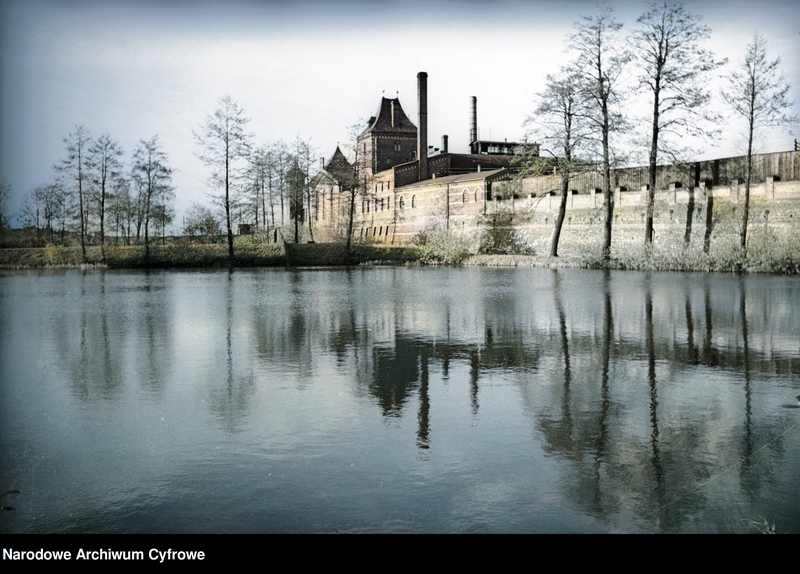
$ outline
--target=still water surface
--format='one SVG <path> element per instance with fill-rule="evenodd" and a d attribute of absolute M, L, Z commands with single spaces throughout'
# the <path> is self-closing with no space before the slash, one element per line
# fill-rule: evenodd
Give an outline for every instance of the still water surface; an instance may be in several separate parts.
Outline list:
<path fill-rule="evenodd" d="M 362 268 L 349 270 L 254 270 L 227 272 L 42 271 L 0 273 L 0 490 L 21 490 L 3 498 L 0 532 L 203 533 L 244 532 L 757 532 L 750 522 L 773 522 L 778 532 L 800 532 L 800 408 L 800 282 L 797 278 L 533 269 Z"/>

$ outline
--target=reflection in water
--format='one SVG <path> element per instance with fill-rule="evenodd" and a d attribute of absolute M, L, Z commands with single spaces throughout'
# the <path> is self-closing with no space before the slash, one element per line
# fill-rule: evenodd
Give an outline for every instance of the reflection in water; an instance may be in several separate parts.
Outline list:
<path fill-rule="evenodd" d="M 562 295 L 560 277 L 557 270 L 553 270 L 553 291 L 556 301 L 556 308 L 559 320 L 561 345 L 563 354 L 564 372 L 563 395 L 562 402 L 563 440 L 570 441 L 572 433 L 572 415 L 570 407 L 571 399 L 570 393 L 571 385 L 571 376 L 569 350 L 569 343 L 567 333 L 566 319 L 562 299 Z"/>
<path fill-rule="evenodd" d="M 428 360 L 428 356 L 427 352 L 424 348 L 421 353 L 421 370 L 419 394 L 420 395 L 418 417 L 417 446 L 422 449 L 429 449 L 429 441 L 430 422 L 429 418 L 430 410 Z"/>
<path fill-rule="evenodd" d="M 782 531 L 799 531 L 797 454 L 797 410 L 779 408 L 798 394 L 796 372 L 800 372 L 798 282 L 787 278 L 736 278 L 724 276 L 533 270 L 375 268 L 343 270 L 255 270 L 230 273 L 90 272 L 7 274 L 2 279 L 2 482 L 5 489 L 37 484 L 36 497 L 17 504 L 16 522 L 3 521 L 2 532 L 49 531 L 235 532 L 382 531 L 592 532 L 597 531 L 746 532 L 748 521 L 764 515 Z M 229 492 L 225 512 L 203 503 L 211 492 Z M 63 493 L 63 483 L 82 485 L 86 472 L 96 478 L 80 492 Z"/>
<path fill-rule="evenodd" d="M 232 271 L 228 271 L 224 285 L 225 297 L 225 307 L 223 321 L 224 330 L 225 350 L 224 364 L 225 370 L 224 383 L 215 385 L 212 390 L 210 399 L 212 412 L 224 423 L 224 428 L 229 432 L 236 432 L 240 430 L 249 409 L 249 403 L 254 391 L 253 379 L 249 372 L 249 365 L 239 365 L 238 358 L 241 354 L 234 344 L 235 321 L 234 312 L 236 292 Z"/>
<path fill-rule="evenodd" d="M 653 311 L 652 276 L 648 273 L 645 279 L 645 340 L 647 352 L 648 372 L 648 378 L 650 393 L 650 409 L 652 464 L 654 472 L 656 499 L 655 504 L 659 511 L 659 521 L 665 520 L 665 516 L 661 512 L 665 507 L 665 495 L 664 472 L 662 465 L 659 441 L 658 408 L 658 392 L 656 380 L 656 368 Z"/>

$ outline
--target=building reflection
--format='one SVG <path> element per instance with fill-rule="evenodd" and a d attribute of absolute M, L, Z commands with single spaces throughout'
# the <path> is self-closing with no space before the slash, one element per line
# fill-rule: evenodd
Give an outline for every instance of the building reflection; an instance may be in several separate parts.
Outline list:
<path fill-rule="evenodd" d="M 411 444 L 429 457 L 440 441 L 437 412 L 462 407 L 479 422 L 488 404 L 486 390 L 493 380 L 514 381 L 531 422 L 531 443 L 564 463 L 565 478 L 559 486 L 576 507 L 611 523 L 623 515 L 649 531 L 680 531 L 692 517 L 689 509 L 701 507 L 714 496 L 712 478 L 723 471 L 737 473 L 740 490 L 756 501 L 781 457 L 781 423 L 759 399 L 757 380 L 800 372 L 793 322 L 781 323 L 784 314 L 798 313 L 784 302 L 753 296 L 750 278 L 545 271 L 535 275 L 498 273 L 490 287 L 470 282 L 457 270 L 453 281 L 416 288 L 394 270 L 338 272 L 335 281 L 320 273 L 295 270 L 270 276 L 269 284 L 258 274 L 209 275 L 210 291 L 202 301 L 179 301 L 164 295 L 168 276 L 159 273 L 126 278 L 124 285 L 99 274 L 74 278 L 79 299 L 93 299 L 93 304 L 67 306 L 52 322 L 59 335 L 54 353 L 65 367 L 72 392 L 82 400 L 115 399 L 127 385 L 135 385 L 156 399 L 177 376 L 176 359 L 189 347 L 184 338 L 194 335 L 192 361 L 205 363 L 196 383 L 208 391 L 209 409 L 229 433 L 247 425 L 255 397 L 287 384 L 303 393 L 326 383 L 326 372 L 348 381 L 354 397 L 363 397 L 384 419 L 414 421 Z M 463 391 L 465 407 L 441 403 L 443 384 Z M 721 377 L 730 382 L 723 386 L 707 383 Z M 521 283 L 534 276 L 538 284 Z M 736 412 L 733 418 L 716 413 Z"/>

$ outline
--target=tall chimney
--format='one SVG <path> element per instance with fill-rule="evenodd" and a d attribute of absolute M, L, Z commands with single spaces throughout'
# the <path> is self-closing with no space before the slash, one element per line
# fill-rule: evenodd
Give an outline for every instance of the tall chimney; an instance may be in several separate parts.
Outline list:
<path fill-rule="evenodd" d="M 417 76 L 418 78 L 418 110 L 419 120 L 417 150 L 417 156 L 419 169 L 418 174 L 418 180 L 421 181 L 428 178 L 427 158 L 428 143 L 427 145 L 427 72 L 419 72 Z"/>
<path fill-rule="evenodd" d="M 469 138 L 470 142 L 470 149 L 471 153 L 477 153 L 474 148 L 477 147 L 472 144 L 477 141 L 477 97 L 472 95 L 471 100 L 470 128 Z"/>
<path fill-rule="evenodd" d="M 443 135 L 442 138 L 442 153 L 448 153 L 448 135 Z"/>

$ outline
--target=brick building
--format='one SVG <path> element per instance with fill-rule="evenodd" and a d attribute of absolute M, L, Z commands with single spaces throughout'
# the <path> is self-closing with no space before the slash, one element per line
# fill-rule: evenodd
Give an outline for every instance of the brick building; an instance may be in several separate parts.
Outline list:
<path fill-rule="evenodd" d="M 486 212 L 493 184 L 509 178 L 513 152 L 520 145 L 512 142 L 483 142 L 477 139 L 477 119 L 476 98 L 472 98 L 470 149 L 473 153 L 461 154 L 449 152 L 447 135 L 443 135 L 441 149 L 428 145 L 427 120 L 427 73 L 418 73 L 418 120 L 416 126 L 406 115 L 398 98 L 382 98 L 377 113 L 369 119 L 365 128 L 357 137 L 352 164 L 338 147 L 312 182 L 314 190 L 311 216 L 317 241 L 340 240 L 347 231 L 350 205 L 354 198 L 354 236 L 392 244 L 406 243 L 418 232 L 432 222 L 463 230 L 474 228 Z"/>

